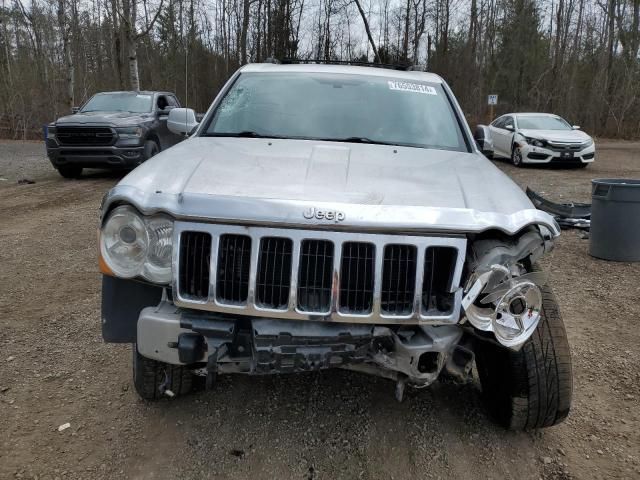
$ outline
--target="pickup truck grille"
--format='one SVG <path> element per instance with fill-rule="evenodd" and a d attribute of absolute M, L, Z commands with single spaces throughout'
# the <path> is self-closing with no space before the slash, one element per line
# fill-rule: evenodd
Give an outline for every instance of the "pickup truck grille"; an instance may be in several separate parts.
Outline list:
<path fill-rule="evenodd" d="M 112 129 L 108 127 L 60 127 L 56 127 L 56 137 L 61 145 L 97 146 L 107 146 L 112 144 L 115 138 L 115 135 Z"/>
<path fill-rule="evenodd" d="M 465 237 L 428 237 L 327 232 L 176 222 L 176 254 L 174 262 L 174 301 L 179 306 L 241 315 L 303 320 L 320 318 L 332 321 L 378 323 L 452 323 L 458 320 L 462 290 L 458 289 L 466 245 Z"/>

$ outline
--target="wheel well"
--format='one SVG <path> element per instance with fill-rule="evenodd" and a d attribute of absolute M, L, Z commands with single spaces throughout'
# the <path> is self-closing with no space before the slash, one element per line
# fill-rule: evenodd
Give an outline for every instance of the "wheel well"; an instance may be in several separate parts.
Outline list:
<path fill-rule="evenodd" d="M 513 153 L 514 150 L 516 145 L 516 133 L 514 133 L 512 138 L 511 147 L 511 152 Z"/>
<path fill-rule="evenodd" d="M 151 133 L 147 136 L 146 141 L 154 141 L 158 147 L 159 151 L 162 148 L 159 139 L 155 133 Z"/>

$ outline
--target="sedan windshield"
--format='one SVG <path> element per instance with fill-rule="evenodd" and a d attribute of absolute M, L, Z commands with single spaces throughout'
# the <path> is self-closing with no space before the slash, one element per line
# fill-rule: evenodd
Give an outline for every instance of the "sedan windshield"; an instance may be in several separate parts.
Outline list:
<path fill-rule="evenodd" d="M 467 151 L 460 127 L 448 98 L 441 84 L 414 80 L 401 80 L 392 76 L 386 77 L 346 74 L 306 73 L 242 73 L 220 104 L 205 132 L 204 136 L 239 136 L 321 140 L 360 143 L 384 144 L 463 151 Z"/>
<path fill-rule="evenodd" d="M 518 127 L 521 129 L 542 130 L 570 130 L 572 129 L 571 125 L 561 118 L 553 116 L 539 116 L 517 116 Z"/>
<path fill-rule="evenodd" d="M 114 112 L 149 113 L 152 109 L 152 95 L 149 94 L 125 93 L 101 93 L 94 96 L 82 107 L 81 112 L 91 112 L 95 111 Z"/>

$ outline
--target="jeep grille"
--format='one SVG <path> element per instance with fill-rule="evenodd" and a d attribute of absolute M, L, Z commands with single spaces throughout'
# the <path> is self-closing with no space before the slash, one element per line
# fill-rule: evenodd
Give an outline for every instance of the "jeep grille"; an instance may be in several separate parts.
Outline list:
<path fill-rule="evenodd" d="M 279 309 L 286 309 L 289 299 L 292 259 L 292 241 L 287 238 L 271 237 L 261 238 L 260 244 L 259 263 L 257 272 L 256 295 L 257 304 L 264 308 Z"/>
<path fill-rule="evenodd" d="M 381 308 L 383 312 L 395 315 L 405 315 L 412 312 L 415 295 L 415 285 L 417 250 L 415 246 L 411 245 L 403 245 L 393 244 L 385 246 L 381 298 Z"/>
<path fill-rule="evenodd" d="M 209 233 L 201 232 L 183 232 L 181 242 L 179 276 L 179 281 L 182 288 L 181 294 L 188 298 L 195 300 L 206 300 L 209 295 L 210 263 L 212 237 Z"/>
<path fill-rule="evenodd" d="M 288 319 L 322 319 L 334 321 L 376 323 L 455 323 L 458 319 L 462 291 L 458 288 L 466 244 L 465 237 L 429 237 L 325 232 L 176 222 L 176 254 L 174 258 L 174 301 L 179 306 L 227 313 Z"/>
<path fill-rule="evenodd" d="M 251 245 L 251 238 L 244 235 L 222 235 L 219 240 L 218 251 L 216 291 L 218 300 L 227 303 L 233 303 L 242 304 L 246 302 L 248 294 Z"/>
<path fill-rule="evenodd" d="M 303 240 L 301 243 L 298 278 L 297 305 L 300 311 L 329 313 L 331 305 L 332 275 L 334 260 L 334 248 L 332 242 L 324 240 Z"/>

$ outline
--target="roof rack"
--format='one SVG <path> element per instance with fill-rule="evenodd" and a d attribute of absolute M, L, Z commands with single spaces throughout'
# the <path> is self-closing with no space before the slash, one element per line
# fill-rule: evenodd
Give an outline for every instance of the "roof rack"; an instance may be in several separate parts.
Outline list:
<path fill-rule="evenodd" d="M 299 59 L 285 58 L 280 60 L 270 57 L 265 60 L 265 63 L 284 64 L 316 64 L 339 65 L 344 65 L 361 66 L 381 68 L 396 70 L 411 71 L 421 71 L 426 72 L 427 70 L 426 65 L 414 65 L 386 64 L 371 62 L 336 60 L 314 59 Z"/>

